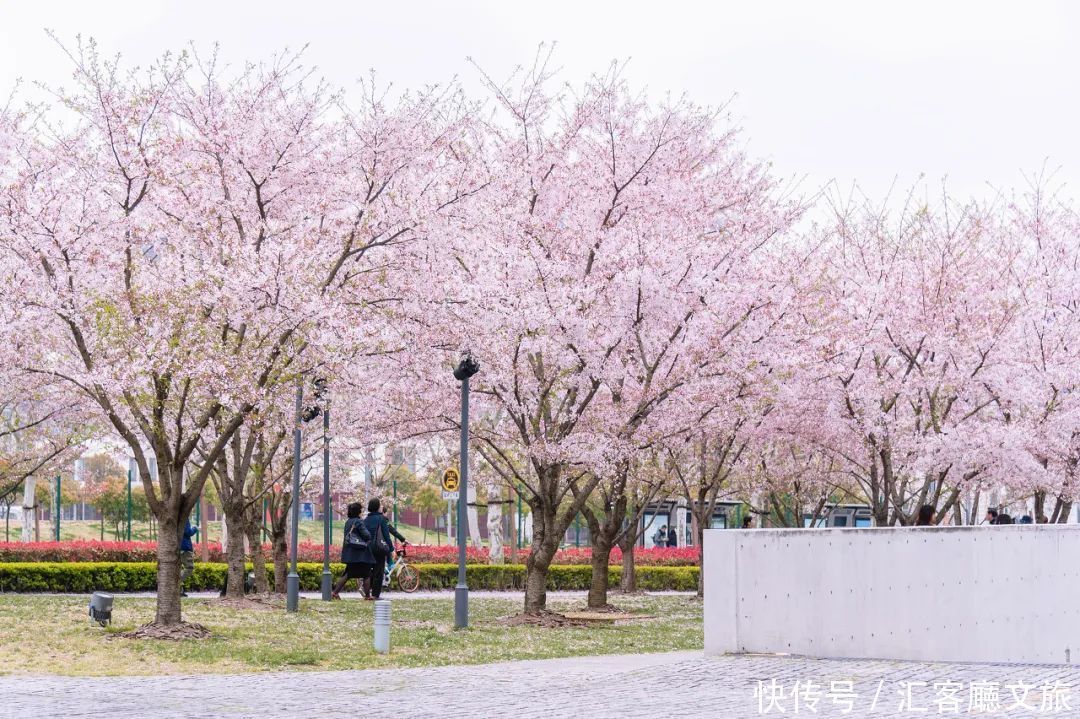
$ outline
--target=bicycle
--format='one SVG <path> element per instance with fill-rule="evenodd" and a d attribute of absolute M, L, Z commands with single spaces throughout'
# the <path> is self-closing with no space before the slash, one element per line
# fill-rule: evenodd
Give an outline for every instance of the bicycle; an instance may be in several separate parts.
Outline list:
<path fill-rule="evenodd" d="M 385 590 L 392 587 L 392 582 L 396 580 L 398 588 L 407 593 L 415 592 L 418 588 L 420 583 L 419 572 L 416 568 L 408 563 L 406 558 L 407 554 L 406 548 L 404 546 L 394 551 L 395 561 L 393 567 L 385 570 L 383 586 Z"/>

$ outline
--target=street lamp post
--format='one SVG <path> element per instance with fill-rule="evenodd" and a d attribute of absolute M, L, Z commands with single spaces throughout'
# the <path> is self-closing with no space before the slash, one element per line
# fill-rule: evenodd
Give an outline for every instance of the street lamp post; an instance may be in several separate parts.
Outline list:
<path fill-rule="evenodd" d="M 287 578 L 287 597 L 286 606 L 287 612 L 297 612 L 299 602 L 299 578 L 297 570 L 297 564 L 301 461 L 302 441 L 302 424 L 312 420 L 324 412 L 324 464 L 323 468 L 324 482 L 324 567 L 321 579 L 322 599 L 329 601 L 331 597 L 332 584 L 329 566 L 330 516 L 329 473 L 329 415 L 319 405 L 303 408 L 303 379 L 298 382 L 295 406 L 295 414 L 291 530 L 290 555 L 291 568 Z M 323 400 L 326 390 L 326 380 L 321 378 L 313 380 L 315 400 Z"/>
<path fill-rule="evenodd" d="M 299 596 L 299 577 L 297 571 L 297 552 L 298 538 L 300 469 L 301 457 L 301 421 L 303 394 L 302 381 L 298 383 L 295 404 L 295 420 L 293 438 L 292 510 L 291 515 L 292 522 L 290 544 L 290 571 L 287 577 L 287 597 L 286 608 L 288 613 L 293 613 L 298 610 Z"/>
<path fill-rule="evenodd" d="M 463 529 L 467 526 L 468 482 L 468 463 L 469 379 L 479 371 L 479 365 L 467 354 L 454 371 L 454 377 L 462 383 L 461 398 L 460 476 L 457 521 L 458 561 L 458 580 L 455 589 L 455 629 L 463 629 L 468 627 L 468 588 L 466 578 L 466 533 Z"/>
<path fill-rule="evenodd" d="M 332 532 L 329 461 L 330 461 L 329 442 L 329 406 L 323 409 L 323 481 L 324 545 L 324 558 L 321 579 L 321 592 L 323 601 L 332 601 L 332 577 L 329 565 L 329 550 Z"/>

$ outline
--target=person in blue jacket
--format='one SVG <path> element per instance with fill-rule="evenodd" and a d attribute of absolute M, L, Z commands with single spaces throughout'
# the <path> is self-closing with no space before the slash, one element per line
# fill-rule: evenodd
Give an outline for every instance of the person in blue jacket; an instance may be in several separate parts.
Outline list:
<path fill-rule="evenodd" d="M 193 527 L 189 521 L 187 521 L 181 537 L 180 546 L 180 574 L 181 596 L 186 598 L 187 594 L 183 589 L 183 586 L 188 577 L 194 572 L 194 555 L 192 537 L 198 534 L 198 527 Z"/>

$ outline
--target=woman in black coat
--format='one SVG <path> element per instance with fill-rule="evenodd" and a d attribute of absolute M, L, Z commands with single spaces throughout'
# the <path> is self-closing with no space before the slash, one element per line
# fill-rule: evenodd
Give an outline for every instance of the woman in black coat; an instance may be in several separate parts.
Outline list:
<path fill-rule="evenodd" d="M 344 574 L 333 587 L 332 599 L 340 599 L 339 593 L 350 579 L 362 580 L 370 577 L 375 564 L 375 560 L 371 545 L 372 535 L 360 518 L 363 506 L 359 503 L 350 503 L 347 509 L 348 518 L 344 527 L 344 539 L 341 554 L 341 560 L 346 566 Z"/>

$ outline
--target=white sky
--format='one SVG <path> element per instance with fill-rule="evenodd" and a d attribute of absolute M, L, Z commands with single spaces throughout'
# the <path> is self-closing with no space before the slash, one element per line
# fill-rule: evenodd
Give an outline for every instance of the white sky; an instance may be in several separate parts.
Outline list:
<path fill-rule="evenodd" d="M 470 55 L 496 78 L 533 59 L 538 42 L 558 41 L 557 61 L 570 81 L 604 69 L 612 59 L 630 59 L 627 78 L 654 93 L 686 91 L 698 103 L 719 105 L 735 95 L 732 107 L 752 153 L 772 161 L 778 174 L 804 176 L 807 191 L 835 179 L 843 188 L 856 181 L 872 196 L 882 196 L 894 182 L 906 188 L 923 174 L 936 185 L 946 174 L 954 194 L 987 193 L 987 187 L 1019 186 L 1046 167 L 1069 196 L 1080 195 L 1080 3 L 1029 0 L 1011 2 L 943 0 L 859 1 L 589 2 L 359 2 L 188 0 L 83 0 L 79 2 L 0 0 L 0 91 L 5 97 L 17 78 L 60 85 L 70 77 L 68 61 L 43 30 L 48 27 L 73 44 L 76 33 L 97 38 L 103 50 L 142 65 L 165 50 L 221 42 L 224 57 L 234 63 L 267 58 L 278 49 L 309 44 L 308 59 L 334 84 L 347 87 L 373 67 L 382 81 L 408 87 L 459 77 L 471 88 L 477 74 L 465 59 Z"/>

